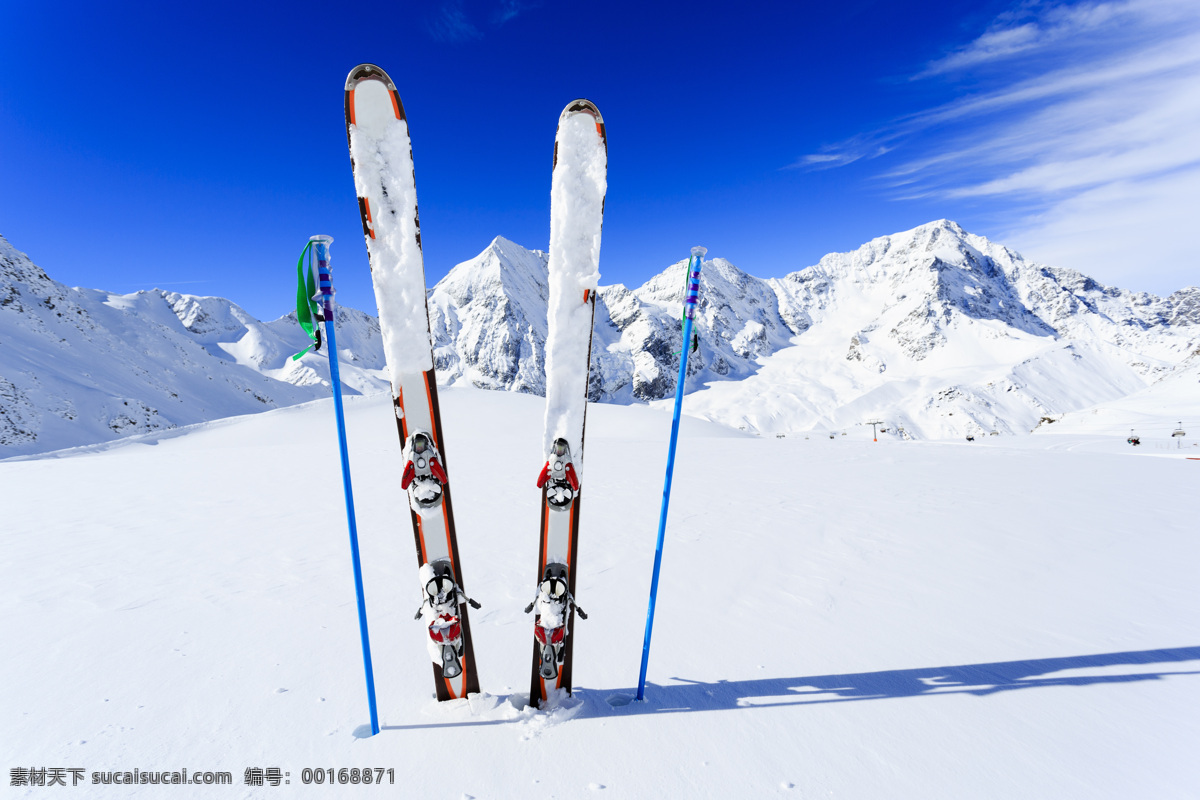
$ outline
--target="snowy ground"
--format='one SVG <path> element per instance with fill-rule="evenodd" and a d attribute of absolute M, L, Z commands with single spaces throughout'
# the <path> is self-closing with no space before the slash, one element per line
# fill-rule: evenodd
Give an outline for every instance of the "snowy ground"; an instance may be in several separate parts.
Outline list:
<path fill-rule="evenodd" d="M 683 426 L 646 703 L 628 703 L 636 684 L 669 420 L 662 410 L 594 405 L 590 410 L 578 599 L 591 617 L 577 626 L 576 699 L 549 713 L 525 709 L 532 623 L 521 611 L 533 589 L 543 400 L 525 395 L 448 389 L 441 398 L 467 591 L 485 605 L 472 619 L 484 697 L 438 706 L 419 624 L 415 555 L 399 483 L 399 444 L 386 396 L 349 398 L 348 417 L 383 732 L 364 739 L 367 714 L 331 405 L 321 401 L 119 445 L 0 464 L 7 503 L 0 546 L 0 763 L 4 768 L 83 767 L 85 772 L 182 769 L 230 771 L 233 787 L 90 787 L 62 793 L 90 797 L 395 796 L 383 787 L 302 786 L 303 767 L 392 767 L 401 797 L 613 797 L 1062 798 L 1197 797 L 1200 793 L 1200 607 L 1197 462 L 1165 449 L 1135 451 L 1113 436 L 1045 435 L 967 443 L 872 442 L 856 429 L 847 438 L 756 438 L 693 419 Z M 278 788 L 243 786 L 246 767 L 279 767 L 292 783 Z M 3 797 L 40 797 L 45 790 L 9 787 Z"/>

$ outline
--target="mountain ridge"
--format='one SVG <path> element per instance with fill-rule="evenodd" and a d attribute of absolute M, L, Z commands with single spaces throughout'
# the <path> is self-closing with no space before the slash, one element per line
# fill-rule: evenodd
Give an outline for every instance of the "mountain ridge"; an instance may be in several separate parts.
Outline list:
<path fill-rule="evenodd" d="M 777 278 L 756 278 L 722 257 L 704 261 L 696 328 L 701 347 L 689 360 L 689 413 L 764 434 L 842 428 L 879 415 L 910 437 L 939 438 L 982 432 L 1026 433 L 1043 419 L 1139 392 L 1176 369 L 1200 343 L 1200 288 L 1186 287 L 1164 298 L 1105 286 L 1078 272 L 1039 264 L 947 220 L 873 239 L 852 252 L 827 254 L 817 264 Z M 154 290 L 121 295 L 59 284 L 0 236 L 0 320 L 8 319 L 0 353 L 0 455 L 36 452 L 327 397 L 328 362 L 323 352 L 289 360 L 308 343 L 291 314 L 263 323 L 229 300 Z M 498 236 L 475 258 L 457 265 L 428 292 L 431 335 L 439 383 L 539 394 L 545 392 L 547 254 Z M 603 403 L 663 402 L 674 394 L 680 345 L 679 321 L 686 261 L 680 260 L 633 289 L 620 284 L 599 287 L 589 398 Z M 349 392 L 383 391 L 387 384 L 377 319 L 362 311 L 338 307 L 339 356 Z M 75 357 L 62 360 L 63 342 Z"/>

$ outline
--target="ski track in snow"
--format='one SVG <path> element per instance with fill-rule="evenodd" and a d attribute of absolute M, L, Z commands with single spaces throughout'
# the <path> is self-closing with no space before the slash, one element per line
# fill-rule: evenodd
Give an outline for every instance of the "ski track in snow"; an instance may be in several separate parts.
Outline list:
<path fill-rule="evenodd" d="M 388 396 L 347 397 L 347 417 L 382 733 L 369 737 L 332 406 L 322 401 L 55 457 L 0 463 L 8 493 L 0 563 L 0 759 L 9 767 L 230 771 L 236 787 L 90 786 L 87 797 L 258 797 L 268 789 L 243 786 L 244 768 L 278 766 L 292 782 L 270 794 L 338 797 L 386 789 L 298 786 L 303 767 L 391 767 L 405 797 L 620 797 L 1065 798 L 1192 797 L 1199 786 L 1200 594 L 1195 578 L 1198 463 L 1162 449 L 1128 447 L 1120 436 L 1042 434 L 974 443 L 871 442 L 869 435 L 757 438 L 688 416 L 683 422 L 645 703 L 633 702 L 670 419 L 647 407 L 597 405 L 589 413 L 589 503 L 578 595 L 591 617 L 577 623 L 576 694 L 541 712 L 528 709 L 527 524 L 539 501 L 525 486 L 539 464 L 540 397 L 452 388 L 441 396 L 446 424 L 455 439 L 456 518 L 472 596 L 484 603 L 473 622 L 483 694 L 441 705 L 432 701 L 422 626 L 410 618 L 417 602 L 397 440 Z M 42 796 L 43 788 L 8 788 L 10 797 Z"/>

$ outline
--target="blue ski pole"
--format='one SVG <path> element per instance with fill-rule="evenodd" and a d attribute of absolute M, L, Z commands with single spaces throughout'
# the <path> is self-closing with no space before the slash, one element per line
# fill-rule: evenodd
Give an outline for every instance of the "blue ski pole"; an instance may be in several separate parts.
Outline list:
<path fill-rule="evenodd" d="M 663 496 L 660 516 L 641 663 L 637 699 L 643 700 L 661 564 L 676 450 L 686 376 L 687 361 L 692 334 L 693 322 L 698 296 L 702 256 L 708 251 L 703 246 L 696 246 L 691 249 L 691 257 L 687 268 L 689 277 L 686 286 L 683 319 L 682 343 Z"/>
<path fill-rule="evenodd" d="M 327 349 L 335 406 L 345 501 L 349 531 L 362 649 L 372 731 L 373 735 L 379 733 L 379 727 L 362 576 L 352 489 L 335 334 L 333 298 L 334 293 L 330 277 L 329 246 L 333 240 L 329 235 L 311 236 L 310 245 L 315 253 L 327 344 Z"/>

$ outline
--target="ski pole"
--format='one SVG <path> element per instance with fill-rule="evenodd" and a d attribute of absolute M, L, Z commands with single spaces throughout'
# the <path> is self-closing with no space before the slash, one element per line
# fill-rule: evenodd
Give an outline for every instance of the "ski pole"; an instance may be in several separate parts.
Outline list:
<path fill-rule="evenodd" d="M 310 243 L 315 254 L 318 274 L 319 291 L 322 299 L 327 347 L 336 416 L 345 501 L 349 531 L 362 649 L 372 731 L 373 735 L 379 733 L 379 727 L 362 576 L 352 490 L 335 333 L 333 301 L 334 292 L 331 284 L 329 246 L 333 240 L 329 235 L 311 236 Z"/>
<path fill-rule="evenodd" d="M 650 592 L 637 695 L 637 700 L 643 700 L 661 564 L 676 450 L 686 376 L 687 359 L 692 332 L 695 309 L 698 299 L 700 272 L 702 264 L 702 256 L 708 251 L 703 246 L 692 247 L 688 267 L 689 277 L 684 305 L 682 340 L 679 371 L 677 382 L 668 457 Z"/>

